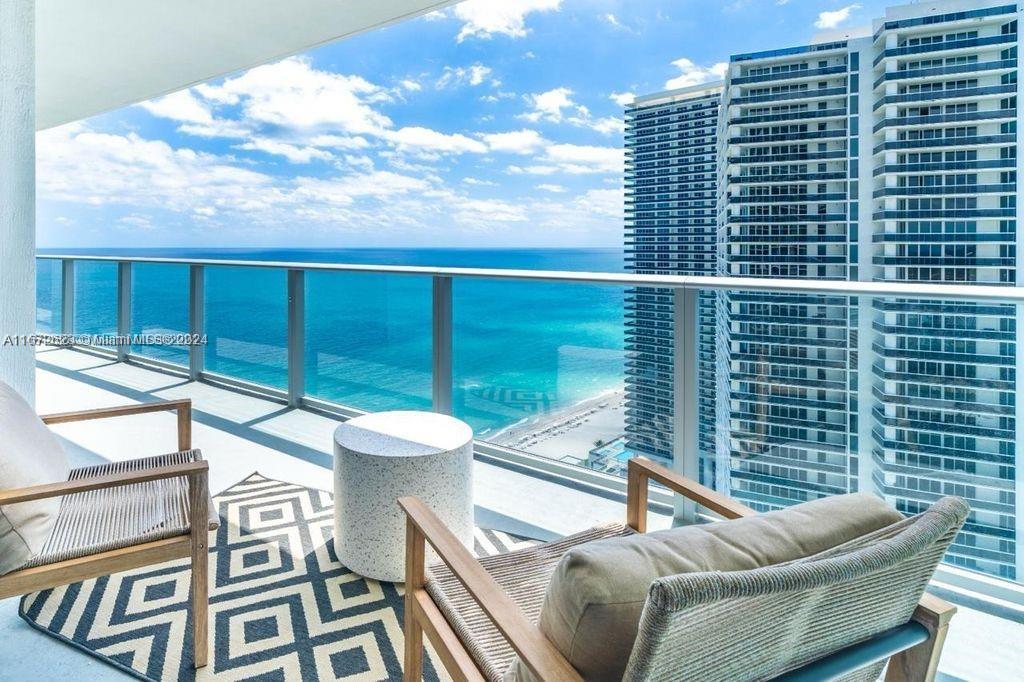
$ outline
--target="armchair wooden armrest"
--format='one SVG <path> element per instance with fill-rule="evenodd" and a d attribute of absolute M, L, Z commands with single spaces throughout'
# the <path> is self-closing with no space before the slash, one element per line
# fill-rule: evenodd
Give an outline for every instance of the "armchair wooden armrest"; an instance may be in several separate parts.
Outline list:
<path fill-rule="evenodd" d="M 739 502 L 695 482 L 647 458 L 635 457 L 628 461 L 627 504 L 627 524 L 640 533 L 646 532 L 646 515 L 649 480 L 655 480 L 671 490 L 728 519 L 734 519 L 756 515 L 756 511 Z M 957 608 L 926 592 L 919 602 L 912 618 L 926 627 L 931 635 L 928 640 L 893 656 L 887 669 L 886 682 L 899 682 L 917 680 L 934 680 L 939 658 L 950 620 Z"/>
<path fill-rule="evenodd" d="M 173 410 L 177 412 L 177 419 L 178 451 L 183 451 L 191 449 L 191 399 L 179 399 L 111 407 L 43 415 L 39 418 L 46 424 L 51 425 L 90 420 L 134 415 L 153 412 Z"/>
<path fill-rule="evenodd" d="M 685 477 L 651 460 L 641 457 L 634 457 L 628 461 L 627 498 L 627 524 L 640 533 L 646 532 L 646 513 L 648 497 L 648 480 L 655 480 L 671 490 L 728 519 L 733 519 L 756 515 L 756 511 L 730 498 Z"/>
<path fill-rule="evenodd" d="M 208 463 L 202 460 L 192 462 L 141 470 L 38 485 L 16 489 L 0 490 L 0 506 L 96 490 L 177 477 L 201 478 L 206 479 L 208 472 Z"/>
<path fill-rule="evenodd" d="M 473 556 L 422 501 L 413 496 L 397 500 L 407 516 L 406 570 L 406 621 L 407 635 L 405 669 L 405 680 L 420 680 L 422 667 L 422 635 L 424 628 L 442 656 L 448 656 L 449 670 L 462 670 L 462 679 L 482 679 L 462 646 L 452 653 L 447 646 L 455 636 L 425 590 L 425 543 L 429 543 L 516 652 L 525 665 L 541 680 L 556 682 L 581 682 L 581 677 L 555 647 L 523 613 Z"/>

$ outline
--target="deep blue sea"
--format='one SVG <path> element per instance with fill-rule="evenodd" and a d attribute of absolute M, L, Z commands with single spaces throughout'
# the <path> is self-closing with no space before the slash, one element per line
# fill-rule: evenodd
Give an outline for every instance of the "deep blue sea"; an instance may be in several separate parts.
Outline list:
<path fill-rule="evenodd" d="M 624 374 L 623 289 L 611 286 L 456 279 L 453 285 L 455 413 L 484 435 L 524 419 L 563 409 L 601 392 L 622 386 Z M 306 387 L 309 395 L 367 410 L 429 408 L 431 396 L 431 278 L 405 275 L 309 272 L 306 277 Z M 206 370 L 280 388 L 286 387 L 286 272 L 274 270 L 212 267 L 206 271 L 205 300 L 206 333 L 205 364 Z M 73 250 L 82 255 L 124 255 L 466 267 L 622 271 L 622 251 L 611 249 L 369 249 L 322 250 L 247 249 Z M 179 265 L 135 264 L 132 274 L 132 331 L 138 333 L 186 332 L 188 328 L 188 267 Z M 79 261 L 76 267 L 75 333 L 113 333 L 116 329 L 116 263 Z M 39 329 L 54 332 L 60 327 L 60 263 L 41 259 L 37 276 Z M 188 362 L 185 348 L 152 346 L 132 349 L 139 354 L 181 364 Z"/>

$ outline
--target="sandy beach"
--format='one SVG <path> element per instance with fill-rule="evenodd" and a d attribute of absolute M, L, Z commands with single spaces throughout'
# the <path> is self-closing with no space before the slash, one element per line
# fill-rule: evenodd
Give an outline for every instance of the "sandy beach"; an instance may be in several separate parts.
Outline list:
<path fill-rule="evenodd" d="M 492 442 L 557 460 L 575 463 L 584 461 L 597 440 L 608 442 L 624 433 L 624 392 L 622 388 L 617 388 L 581 402 L 569 408 L 509 427 L 487 438 Z"/>

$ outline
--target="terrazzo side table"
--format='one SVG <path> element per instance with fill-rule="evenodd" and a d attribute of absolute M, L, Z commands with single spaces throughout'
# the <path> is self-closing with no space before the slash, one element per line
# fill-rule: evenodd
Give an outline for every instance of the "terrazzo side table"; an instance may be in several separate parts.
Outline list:
<path fill-rule="evenodd" d="M 473 501 L 472 497 L 473 435 L 469 425 L 452 417 L 430 412 L 392 411 L 364 415 L 349 420 L 338 426 L 334 434 L 334 542 L 339 561 L 354 573 L 381 581 L 403 582 L 405 569 L 405 517 L 395 500 L 401 497 L 414 495 L 423 500 L 458 538 L 471 548 L 473 537 Z"/>

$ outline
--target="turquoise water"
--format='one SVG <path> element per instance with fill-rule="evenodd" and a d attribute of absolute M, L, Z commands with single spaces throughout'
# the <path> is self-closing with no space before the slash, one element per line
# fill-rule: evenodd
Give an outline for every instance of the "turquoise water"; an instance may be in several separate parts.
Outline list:
<path fill-rule="evenodd" d="M 623 289 L 609 286 L 456 279 L 453 285 L 454 389 L 455 412 L 483 435 L 528 418 L 563 409 L 623 383 Z M 430 407 L 431 391 L 431 278 L 420 276 L 313 272 L 306 274 L 306 390 L 309 395 L 367 410 Z M 286 387 L 286 273 L 276 269 L 207 267 L 205 294 L 206 331 L 205 366 L 210 371 L 279 388 Z M 622 253 L 611 249 L 508 249 L 168 250 L 75 252 L 85 255 L 128 255 L 259 260 L 605 271 L 622 271 Z M 188 270 L 187 266 L 135 264 L 132 274 L 132 332 L 184 332 L 188 329 Z M 76 267 L 75 333 L 115 333 L 117 264 L 79 261 Z M 40 260 L 37 277 L 39 329 L 47 331 L 60 329 L 60 264 Z M 132 349 L 134 353 L 180 364 L 188 362 L 185 348 L 151 346 Z"/>

